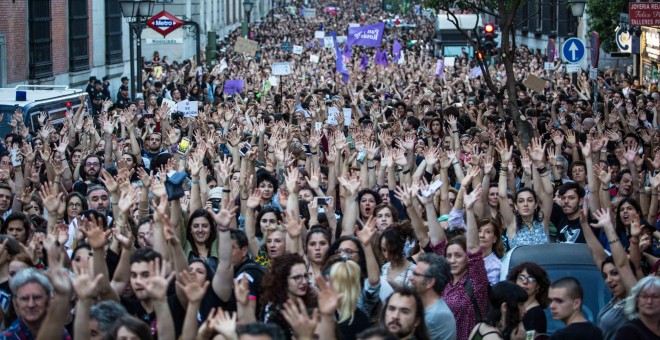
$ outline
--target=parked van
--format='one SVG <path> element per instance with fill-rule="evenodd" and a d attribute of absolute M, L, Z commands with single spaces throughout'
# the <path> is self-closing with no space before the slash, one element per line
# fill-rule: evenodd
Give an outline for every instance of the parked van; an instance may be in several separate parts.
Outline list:
<path fill-rule="evenodd" d="M 79 96 L 84 93 L 89 108 L 89 99 L 86 92 L 80 89 L 72 89 L 67 86 L 45 85 L 20 85 L 13 88 L 0 88 L 0 112 L 3 116 L 0 126 L 0 137 L 3 138 L 7 134 L 12 132 L 12 128 L 9 124 L 13 118 L 14 111 L 19 108 L 23 110 L 23 120 L 26 126 L 35 132 L 39 128 L 38 117 L 42 110 L 46 112 L 53 123 L 60 123 L 66 118 L 67 110 L 74 112 L 79 108 L 81 103 Z"/>

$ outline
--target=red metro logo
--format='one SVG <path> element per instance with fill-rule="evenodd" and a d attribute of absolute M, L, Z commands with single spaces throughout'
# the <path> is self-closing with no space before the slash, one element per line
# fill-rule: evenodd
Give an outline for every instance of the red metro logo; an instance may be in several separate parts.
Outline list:
<path fill-rule="evenodd" d="M 147 22 L 147 26 L 151 28 L 165 37 L 170 33 L 179 28 L 185 23 L 166 11 L 163 11 L 150 18 Z"/>

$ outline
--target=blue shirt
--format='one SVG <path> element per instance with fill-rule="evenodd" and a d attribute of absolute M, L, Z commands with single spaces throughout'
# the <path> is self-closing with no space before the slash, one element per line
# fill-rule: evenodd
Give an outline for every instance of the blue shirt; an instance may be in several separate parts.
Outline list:
<path fill-rule="evenodd" d="M 10 339 L 11 340 L 27 340 L 36 339 L 36 335 L 33 335 L 28 327 L 24 324 L 20 318 L 15 321 L 6 329 L 0 334 L 0 340 Z M 70 340 L 72 339 L 70 335 L 66 329 L 63 329 L 62 340 Z"/>

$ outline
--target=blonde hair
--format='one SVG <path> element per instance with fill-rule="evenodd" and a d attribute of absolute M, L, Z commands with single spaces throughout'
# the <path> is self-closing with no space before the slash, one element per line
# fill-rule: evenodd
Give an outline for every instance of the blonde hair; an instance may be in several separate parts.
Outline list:
<path fill-rule="evenodd" d="M 343 292 L 343 297 L 339 303 L 337 310 L 339 317 L 337 323 L 341 323 L 345 321 L 349 320 L 349 324 L 353 322 L 354 313 L 356 309 L 358 301 L 361 295 L 362 290 L 361 285 L 361 271 L 359 265 L 355 262 L 351 260 L 347 260 L 334 263 L 330 270 L 330 277 L 335 289 L 339 292 Z"/>

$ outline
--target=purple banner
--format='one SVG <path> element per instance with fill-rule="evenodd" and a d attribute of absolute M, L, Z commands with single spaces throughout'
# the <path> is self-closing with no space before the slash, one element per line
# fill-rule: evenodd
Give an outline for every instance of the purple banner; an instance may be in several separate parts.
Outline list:
<path fill-rule="evenodd" d="M 236 94 L 242 92 L 242 91 L 244 84 L 244 80 L 226 80 L 224 85 L 223 94 Z"/>
<path fill-rule="evenodd" d="M 385 25 L 385 23 L 383 22 L 375 24 L 366 26 L 354 27 L 349 27 L 348 32 L 347 43 L 349 46 L 356 45 L 368 47 L 380 47 Z"/>
<path fill-rule="evenodd" d="M 400 53 L 402 49 L 402 45 L 399 43 L 397 39 L 394 39 L 393 46 L 392 54 L 393 56 L 393 61 L 396 62 L 398 61 L 400 57 Z"/>
<path fill-rule="evenodd" d="M 443 76 L 444 70 L 444 61 L 442 60 L 438 60 L 436 65 L 436 69 L 435 74 L 440 78 L 444 77 Z"/>

